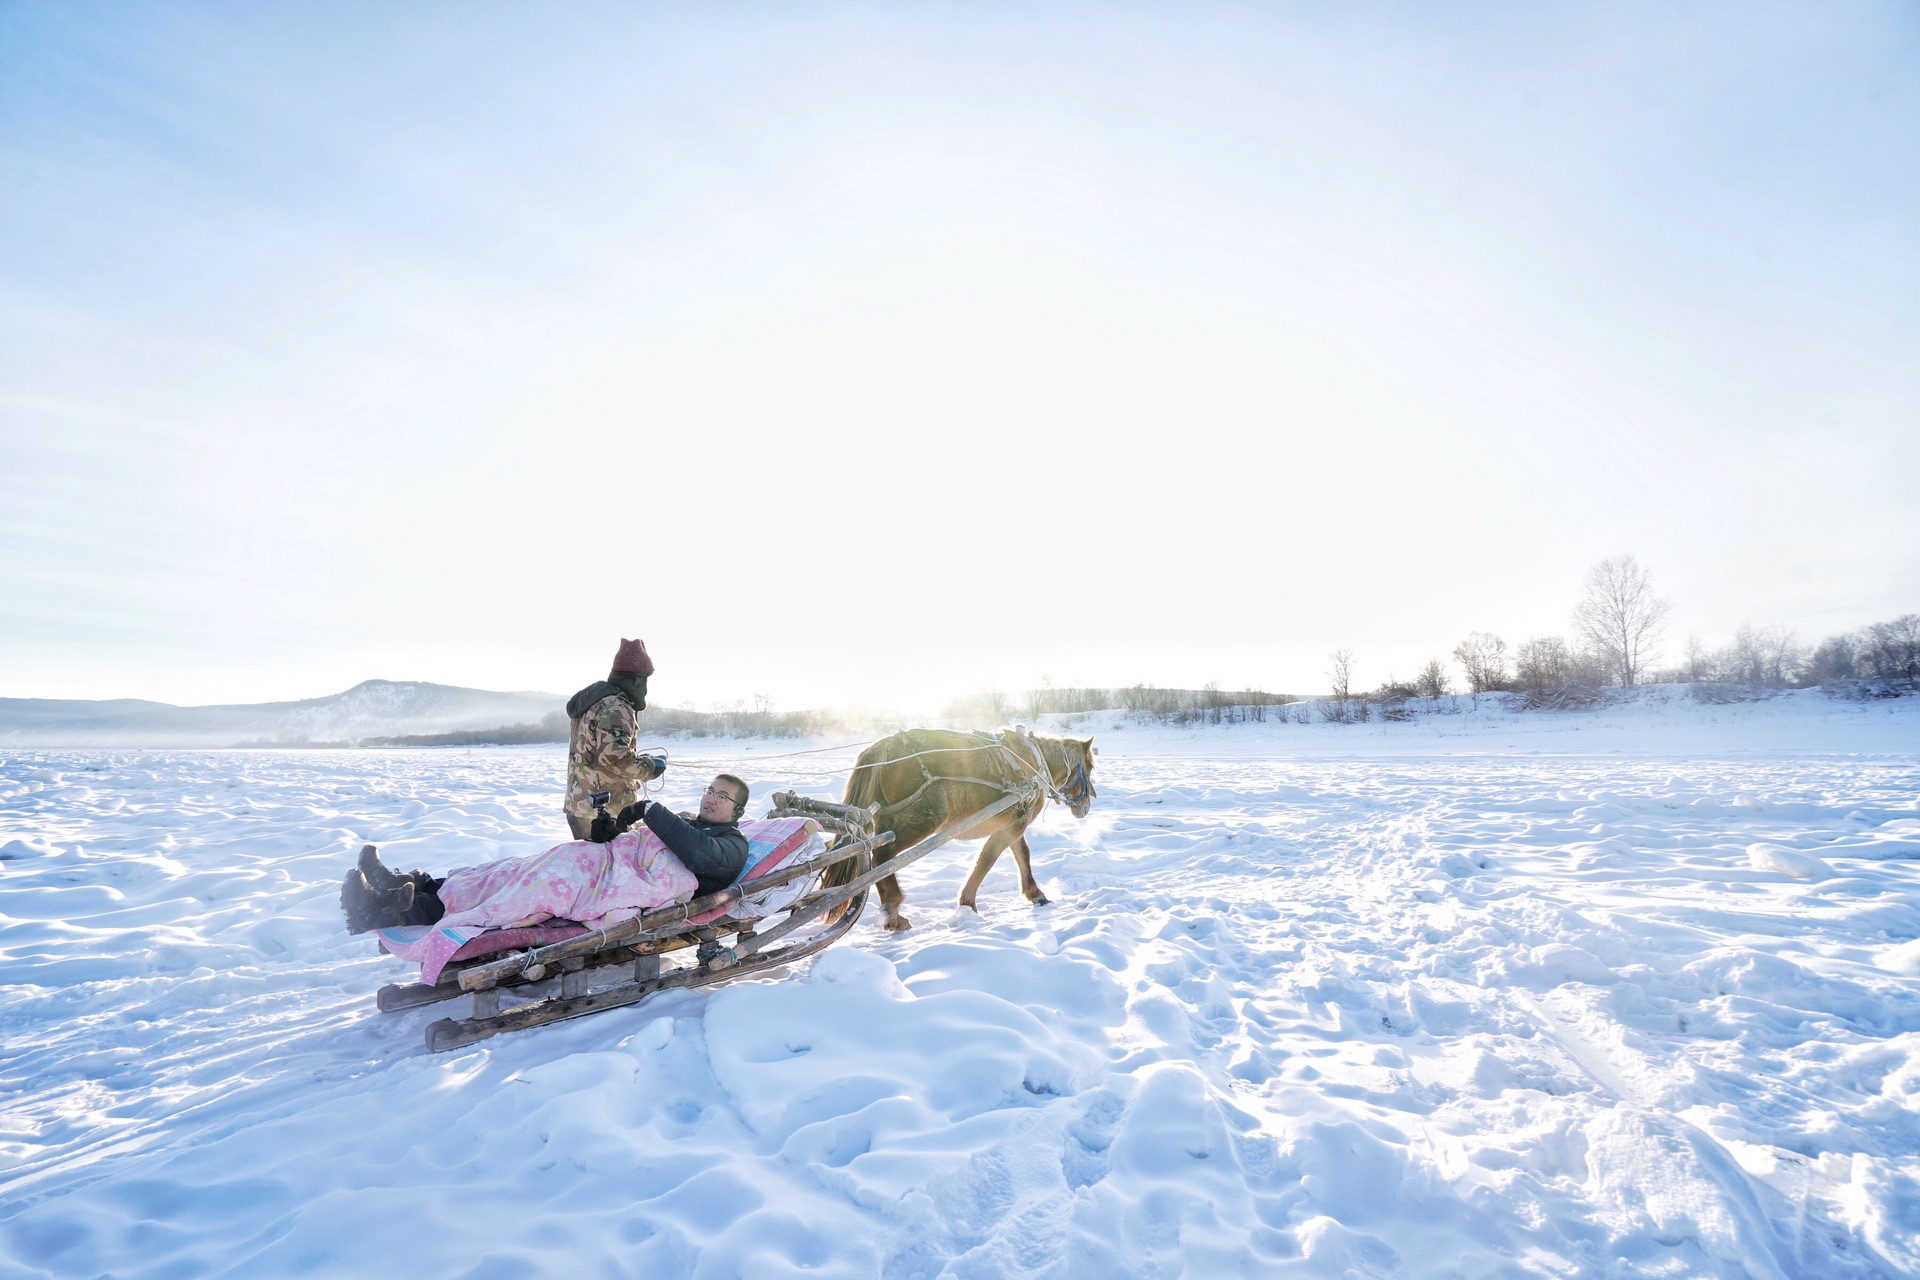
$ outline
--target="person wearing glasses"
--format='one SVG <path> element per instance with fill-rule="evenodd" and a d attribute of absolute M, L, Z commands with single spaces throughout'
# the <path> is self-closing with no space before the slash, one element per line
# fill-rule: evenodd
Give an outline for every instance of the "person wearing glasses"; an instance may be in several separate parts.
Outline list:
<path fill-rule="evenodd" d="M 612 822 L 611 829 L 596 818 L 591 838 L 611 840 L 640 822 L 661 839 L 699 880 L 696 897 L 730 886 L 744 867 L 750 843 L 737 824 L 744 814 L 751 793 L 746 783 L 734 774 L 722 773 L 704 791 L 696 814 L 678 815 L 662 804 L 640 799 L 622 809 Z"/>
<path fill-rule="evenodd" d="M 707 787 L 694 814 L 678 815 L 664 805 L 642 799 L 628 805 L 614 818 L 595 820 L 591 843 L 601 846 L 600 860 L 587 859 L 599 873 L 608 866 L 607 846 L 637 823 L 646 825 L 697 879 L 695 898 L 730 886 L 745 866 L 750 843 L 738 825 L 751 796 L 746 782 L 734 774 L 721 773 Z M 381 863 L 375 845 L 362 849 L 357 865 L 348 872 L 339 898 L 350 934 L 399 925 L 437 924 L 449 910 L 439 895 L 448 878 L 431 876 L 421 870 L 395 874 Z M 578 875 L 584 853 L 579 843 L 564 844 L 528 860 L 511 864 L 522 882 L 553 883 Z M 468 913 L 492 899 L 483 896 L 474 902 L 460 902 L 457 909 Z M 478 870 L 480 874 L 509 864 L 497 863 Z M 449 875 L 475 875 L 475 869 L 464 869 Z"/>

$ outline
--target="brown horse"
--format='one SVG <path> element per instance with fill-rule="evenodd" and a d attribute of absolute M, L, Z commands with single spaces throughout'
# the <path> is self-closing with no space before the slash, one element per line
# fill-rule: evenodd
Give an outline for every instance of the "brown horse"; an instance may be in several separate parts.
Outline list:
<path fill-rule="evenodd" d="M 874 856 L 880 864 L 937 830 L 991 805 L 1003 796 L 1026 790 L 1031 798 L 958 834 L 955 838 L 985 841 L 957 901 L 970 909 L 985 876 L 1003 851 L 1012 848 L 1024 896 L 1037 906 L 1049 902 L 1033 878 L 1024 830 L 1040 814 L 1049 793 L 1061 799 L 1079 819 L 1086 815 L 1094 797 L 1092 740 L 1052 737 L 1008 729 L 995 734 L 913 728 L 877 741 L 860 755 L 844 794 L 844 804 L 864 807 L 879 803 L 878 830 L 893 830 L 896 840 Z M 877 882 L 889 932 L 907 929 L 911 924 L 900 912 L 903 895 L 895 875 Z M 843 883 L 852 876 L 850 863 L 829 871 L 826 883 Z"/>

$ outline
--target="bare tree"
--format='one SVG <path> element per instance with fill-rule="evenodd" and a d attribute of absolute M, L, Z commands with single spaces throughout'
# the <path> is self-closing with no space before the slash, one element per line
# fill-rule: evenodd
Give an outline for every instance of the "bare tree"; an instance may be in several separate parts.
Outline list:
<path fill-rule="evenodd" d="M 1441 659 L 1435 658 L 1428 661 L 1416 674 L 1414 683 L 1419 695 L 1436 701 L 1448 692 L 1448 679 L 1445 664 Z"/>
<path fill-rule="evenodd" d="M 1712 656 L 1701 641 L 1696 633 L 1689 632 L 1686 640 L 1685 661 L 1682 671 L 1688 683 L 1697 683 L 1711 680 L 1713 676 L 1713 661 Z"/>
<path fill-rule="evenodd" d="M 1344 703 L 1350 696 L 1351 680 L 1354 662 L 1354 656 L 1352 650 L 1343 648 L 1329 653 L 1329 659 L 1332 664 L 1328 672 L 1331 685 L 1331 697 Z"/>
<path fill-rule="evenodd" d="M 1738 683 L 1745 683 L 1752 692 L 1786 686 L 1797 673 L 1802 660 L 1802 651 L 1795 641 L 1791 631 L 1781 627 L 1758 628 L 1744 623 L 1736 633 L 1734 643 L 1725 651 L 1718 664 L 1723 678 Z"/>
<path fill-rule="evenodd" d="M 1330 683 L 1330 696 L 1319 703 L 1319 710 L 1322 720 L 1334 723 L 1348 723 L 1352 709 L 1350 701 L 1354 656 L 1350 649 L 1343 648 L 1329 653 L 1330 668 L 1327 673 Z"/>
<path fill-rule="evenodd" d="M 1516 652 L 1515 674 L 1517 682 L 1526 693 L 1538 696 L 1557 692 L 1566 686 L 1572 678 L 1573 656 L 1562 638 L 1549 636 L 1532 639 L 1521 644 Z"/>
<path fill-rule="evenodd" d="M 1920 681 L 1920 615 L 1908 614 L 1888 622 L 1876 623 L 1865 629 L 1865 642 L 1862 646 L 1865 663 L 1876 678 L 1912 685 Z"/>
<path fill-rule="evenodd" d="M 1829 637 L 1817 647 L 1806 664 L 1806 678 L 1817 684 L 1836 683 L 1853 679 L 1856 674 L 1855 638 L 1849 634 Z"/>
<path fill-rule="evenodd" d="M 1054 709 L 1052 696 L 1053 692 L 1050 674 L 1042 674 L 1042 689 L 1027 691 L 1024 701 L 1025 707 L 1024 714 L 1030 720 L 1036 720 L 1043 714 Z"/>
<path fill-rule="evenodd" d="M 1496 635 L 1484 632 L 1473 632 L 1454 648 L 1453 657 L 1461 666 L 1466 675 L 1470 692 L 1475 695 L 1502 687 L 1507 681 L 1507 648 L 1503 639 Z"/>
<path fill-rule="evenodd" d="M 1589 572 L 1584 596 L 1571 615 L 1576 631 L 1589 647 L 1606 660 L 1623 686 L 1632 687 L 1657 648 L 1672 603 L 1653 596 L 1649 573 L 1629 554 L 1601 560 Z"/>

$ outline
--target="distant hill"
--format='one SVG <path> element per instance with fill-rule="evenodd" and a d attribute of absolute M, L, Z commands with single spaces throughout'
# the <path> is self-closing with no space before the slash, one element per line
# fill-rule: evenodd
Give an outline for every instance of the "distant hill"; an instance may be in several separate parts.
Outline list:
<path fill-rule="evenodd" d="M 536 724 L 563 710 L 565 696 L 538 692 L 498 692 L 427 683 L 369 680 L 341 693 L 300 701 L 184 707 L 136 699 L 84 700 L 0 698 L 0 743 L 8 746 L 211 747 L 334 744 L 353 744 L 368 739 L 456 733 L 504 726 Z"/>

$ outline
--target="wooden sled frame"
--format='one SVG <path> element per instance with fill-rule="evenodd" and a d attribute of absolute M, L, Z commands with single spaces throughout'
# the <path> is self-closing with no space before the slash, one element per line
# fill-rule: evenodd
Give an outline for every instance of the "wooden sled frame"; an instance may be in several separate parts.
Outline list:
<path fill-rule="evenodd" d="M 426 1049 L 436 1053 L 502 1034 L 637 1003 L 659 991 L 704 986 L 789 964 L 826 948 L 857 924 L 871 886 L 978 824 L 1032 797 L 1017 791 L 943 828 L 875 867 L 872 854 L 894 840 L 894 832 L 874 832 L 875 812 L 779 792 L 770 816 L 815 818 L 832 837 L 826 855 L 685 903 L 662 908 L 625 922 L 554 943 L 447 965 L 436 984 L 391 984 L 377 992 L 377 1008 L 386 1013 L 472 994 L 471 1016 L 438 1020 L 426 1028 Z M 819 876 L 827 867 L 856 858 L 857 875 L 845 885 L 808 892 L 784 909 L 786 919 L 762 932 L 766 920 L 725 916 L 697 926 L 691 919 L 799 878 Z M 502 993 L 558 977 L 558 992 L 502 1008 Z M 849 902 L 844 914 L 822 930 L 787 942 L 802 926 Z M 667 968 L 661 957 L 692 948 L 697 950 L 692 965 Z M 732 934 L 732 945 L 720 945 L 722 934 Z"/>

